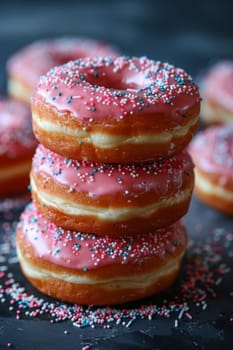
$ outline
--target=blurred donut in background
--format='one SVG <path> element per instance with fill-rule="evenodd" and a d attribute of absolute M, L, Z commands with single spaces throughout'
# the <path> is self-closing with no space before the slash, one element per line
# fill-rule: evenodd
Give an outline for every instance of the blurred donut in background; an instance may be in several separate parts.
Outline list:
<path fill-rule="evenodd" d="M 209 125 L 214 124 L 224 124 L 233 123 L 233 61 L 221 61 L 211 67 L 208 71 L 204 78 L 202 83 L 201 94 L 203 100 L 201 108 L 201 116 L 204 122 Z"/>
<path fill-rule="evenodd" d="M 37 142 L 32 132 L 31 121 L 31 113 L 29 108 L 20 102 L 5 98 L 0 100 L 0 196 L 2 197 L 20 193 L 26 190 L 29 183 L 29 169 L 30 171 L 32 157 L 36 148 Z"/>
<path fill-rule="evenodd" d="M 205 203 L 229 215 L 233 215 L 233 124 L 229 125 L 211 127 L 200 133 L 195 137 L 189 149 L 195 165 L 195 193 Z"/>
<path fill-rule="evenodd" d="M 110 46 L 109 46 L 104 43 L 90 39 L 66 37 L 63 38 L 51 39 L 37 41 L 25 47 L 15 54 L 9 59 L 7 64 L 8 82 L 8 93 L 11 97 L 24 102 L 29 103 L 33 91 L 41 75 L 43 75 L 53 67 L 59 65 L 63 64 L 71 60 L 79 58 L 98 56 L 116 56 L 120 54 Z"/>

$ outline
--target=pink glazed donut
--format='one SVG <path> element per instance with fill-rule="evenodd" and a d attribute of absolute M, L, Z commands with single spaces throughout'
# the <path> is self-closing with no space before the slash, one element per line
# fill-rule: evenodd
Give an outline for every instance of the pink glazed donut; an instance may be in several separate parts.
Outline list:
<path fill-rule="evenodd" d="M 189 142 L 197 127 L 200 104 L 200 98 L 197 86 L 193 82 L 191 77 L 182 70 L 166 63 L 156 62 L 145 57 L 137 58 L 119 57 L 115 58 L 105 57 L 80 59 L 52 69 L 47 75 L 42 77 L 32 98 L 33 128 L 36 136 L 40 142 L 53 151 L 71 159 L 86 160 L 93 162 L 122 163 L 129 163 L 142 162 L 167 158 L 179 153 Z"/>
<path fill-rule="evenodd" d="M 148 232 L 148 231 L 167 226 L 176 221 L 186 213 L 188 209 L 194 183 L 193 164 L 189 155 L 185 152 L 166 160 L 154 162 L 125 165 L 121 164 L 90 163 L 68 159 L 50 151 L 40 144 L 33 159 L 31 175 L 31 182 L 32 194 L 41 212 L 51 221 L 64 228 L 78 230 L 83 232 L 99 234 L 99 235 L 108 234 L 112 236 L 129 235 Z"/>
<path fill-rule="evenodd" d="M 20 264 L 23 272 L 30 282 L 40 291 L 50 296 L 69 302 L 80 304 L 107 305 L 123 303 L 146 297 L 164 290 L 174 281 L 180 269 L 181 261 L 187 245 L 187 234 L 185 228 L 180 221 L 169 227 L 144 235 L 138 234 L 137 236 L 114 238 L 107 236 L 99 236 L 77 232 L 63 230 L 47 220 L 36 208 L 34 204 L 30 204 L 24 211 L 17 229 L 17 251 Z"/>
<path fill-rule="evenodd" d="M 201 92 L 203 99 L 201 110 L 201 114 L 203 121 L 207 124 L 226 124 L 233 123 L 233 61 L 224 61 L 218 63 L 211 68 L 207 73 L 203 80 L 203 84 Z"/>
<path fill-rule="evenodd" d="M 211 127 L 203 132 L 199 133 L 190 146 L 190 151 L 195 164 L 195 192 L 199 198 L 209 205 L 225 213 L 233 216 L 233 124 L 229 125 Z"/>
<path fill-rule="evenodd" d="M 8 99 L 0 99 L 0 197 L 16 194 L 27 190 L 27 186 L 29 183 L 29 173 L 31 166 L 32 157 L 34 153 L 37 144 L 38 144 L 32 133 L 30 109 L 22 103 Z"/>
<path fill-rule="evenodd" d="M 78 58 L 97 56 L 103 56 L 107 55 L 114 56 L 118 55 L 119 53 L 109 46 L 103 43 L 91 39 L 63 37 L 65 38 L 62 38 L 42 40 L 27 46 L 16 53 L 10 58 L 7 65 L 8 77 L 8 91 L 10 96 L 27 103 L 30 103 L 30 98 L 35 88 L 40 76 L 46 73 L 54 66 L 59 65 Z"/>

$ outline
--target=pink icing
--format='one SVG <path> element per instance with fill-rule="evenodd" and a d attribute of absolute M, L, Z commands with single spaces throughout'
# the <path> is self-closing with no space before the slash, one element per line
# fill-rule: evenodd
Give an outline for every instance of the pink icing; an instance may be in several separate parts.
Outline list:
<path fill-rule="evenodd" d="M 229 61 L 225 61 L 217 64 L 212 67 L 208 73 L 204 81 L 203 86 L 202 95 L 203 93 L 203 98 L 209 99 L 213 101 L 213 103 L 218 104 L 230 111 L 233 112 L 233 62 Z"/>
<path fill-rule="evenodd" d="M 12 100 L 6 99 L 2 99 L 0 102 L 0 156 L 6 156 L 10 158 L 16 158 L 22 156 L 35 148 L 37 144 L 32 132 L 31 121 L 31 116 L 30 109 L 23 104 L 19 102 Z"/>
<path fill-rule="evenodd" d="M 141 164 L 126 165 L 114 164 L 88 163 L 84 161 L 77 161 L 68 159 L 54 153 L 43 146 L 39 145 L 35 153 L 33 160 L 33 168 L 35 175 L 40 174 L 44 177 L 44 183 L 46 187 L 47 177 L 52 177 L 59 185 L 66 186 L 68 191 L 86 192 L 91 197 L 95 198 L 99 196 L 108 195 L 119 193 L 129 199 L 130 197 L 134 198 L 135 194 L 139 195 L 147 192 L 151 192 L 161 197 L 177 193 L 183 189 L 183 181 L 184 176 L 189 176 L 193 166 L 190 156 L 185 152 L 166 160 Z"/>
<path fill-rule="evenodd" d="M 161 259 L 168 253 L 174 254 L 179 246 L 186 244 L 186 236 L 184 227 L 181 220 L 165 229 L 161 229 L 145 235 L 139 235 L 132 237 L 126 237 L 112 238 L 108 236 L 100 236 L 65 230 L 58 227 L 49 221 L 39 213 L 33 202 L 27 206 L 21 217 L 19 227 L 22 231 L 23 237 L 25 244 L 29 244 L 33 249 L 34 254 L 38 257 L 55 264 L 65 267 L 76 269 L 81 269 L 85 272 L 91 269 L 95 269 L 102 266 L 117 264 L 136 263 L 140 263 L 149 258 L 156 256 Z"/>
<path fill-rule="evenodd" d="M 110 55 L 115 56 L 118 54 L 114 49 L 107 45 L 90 39 L 64 38 L 58 39 L 51 39 L 38 41 L 26 47 L 11 57 L 11 58 L 8 62 L 8 73 L 11 75 L 16 75 L 16 77 L 20 77 L 23 81 L 27 81 L 32 87 L 35 87 L 38 81 L 40 76 L 44 74 L 54 66 L 79 58 L 94 56 Z"/>
<path fill-rule="evenodd" d="M 89 58 L 72 61 L 62 66 L 55 67 L 48 72 L 46 76 L 41 77 L 39 84 L 33 98 L 34 104 L 41 100 L 50 106 L 55 108 L 60 113 L 69 112 L 76 118 L 86 123 L 90 123 L 94 120 L 99 122 L 103 119 L 116 120 L 120 121 L 127 115 L 134 117 L 143 113 L 150 117 L 153 113 L 169 119 L 171 124 L 175 121 L 175 125 L 183 123 L 187 111 L 198 103 L 200 99 L 197 86 L 193 83 L 192 78 L 183 70 L 175 67 L 166 63 L 156 62 L 145 57 L 137 58 L 119 57 L 115 58 L 105 57 Z"/>
<path fill-rule="evenodd" d="M 199 133 L 195 138 L 191 144 L 189 149 L 193 158 L 194 162 L 201 170 L 210 174 L 214 174 L 219 176 L 219 183 L 226 183 L 228 177 L 232 182 L 233 178 L 233 125 L 226 125 L 228 126 L 213 127 L 209 128 L 204 131 Z"/>

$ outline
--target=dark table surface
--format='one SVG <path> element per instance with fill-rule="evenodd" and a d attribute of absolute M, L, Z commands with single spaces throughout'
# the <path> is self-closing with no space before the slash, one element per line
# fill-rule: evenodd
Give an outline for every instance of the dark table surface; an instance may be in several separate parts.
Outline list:
<path fill-rule="evenodd" d="M 115 321 L 93 328 L 89 326 L 79 328 L 75 322 L 68 320 L 56 323 L 54 315 L 37 315 L 33 317 L 29 306 L 20 304 L 19 295 L 7 294 L 7 285 L 11 286 L 18 283 L 17 294 L 20 287 L 24 287 L 27 294 L 44 300 L 61 308 L 62 304 L 38 294 L 22 276 L 15 257 L 14 240 L 14 228 L 27 199 L 21 197 L 0 202 L 0 286 L 0 349 L 58 350 L 63 349 L 170 349 L 230 349 L 233 342 L 232 326 L 233 322 L 233 285 L 231 272 L 233 252 L 233 219 L 205 206 L 194 197 L 188 214 L 185 219 L 190 237 L 191 244 L 185 257 L 182 271 L 177 281 L 170 290 L 152 298 L 118 308 L 126 313 L 132 309 L 143 309 L 147 306 L 153 313 L 152 319 L 138 317 L 131 325 L 130 319 L 122 320 L 119 325 Z M 4 2 L 1 6 L 0 17 L 0 91 L 3 96 L 6 90 L 6 81 L 5 64 L 11 54 L 24 45 L 40 38 L 63 35 L 76 35 L 90 37 L 107 41 L 121 49 L 124 53 L 132 55 L 147 55 L 152 58 L 166 61 L 183 67 L 196 77 L 212 63 L 221 58 L 233 58 L 233 45 L 232 12 L 229 1 L 198 1 L 194 3 L 182 1 L 170 1 L 128 0 L 115 2 L 107 1 L 65 1 L 47 2 L 43 0 L 36 4 L 25 0 Z M 180 303 L 185 293 L 189 310 L 179 310 L 171 313 L 169 317 L 158 315 L 159 309 L 173 301 L 177 294 Z M 191 289 L 198 289 L 207 294 L 199 304 L 194 300 L 197 292 Z M 194 277 L 198 280 L 190 288 L 190 296 L 183 290 Z M 17 320 L 17 311 L 21 310 Z M 89 310 L 82 313 L 88 315 Z"/>

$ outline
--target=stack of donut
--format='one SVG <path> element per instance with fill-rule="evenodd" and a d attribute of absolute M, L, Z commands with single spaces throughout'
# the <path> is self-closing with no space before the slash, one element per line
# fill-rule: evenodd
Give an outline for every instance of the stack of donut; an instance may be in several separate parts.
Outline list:
<path fill-rule="evenodd" d="M 187 233 L 180 218 L 187 212 L 193 188 L 193 163 L 185 149 L 197 127 L 200 104 L 199 92 L 191 77 L 182 70 L 166 63 L 157 62 L 144 58 L 113 57 L 79 59 L 54 68 L 41 78 L 32 100 L 33 130 L 40 143 L 32 161 L 31 182 L 33 201 L 24 211 L 17 229 L 17 251 L 22 270 L 31 283 L 43 293 L 65 301 L 82 304 L 105 305 L 118 304 L 149 296 L 165 289 L 173 282 L 178 274 L 187 243 Z"/>

